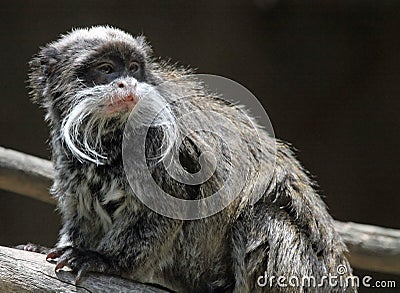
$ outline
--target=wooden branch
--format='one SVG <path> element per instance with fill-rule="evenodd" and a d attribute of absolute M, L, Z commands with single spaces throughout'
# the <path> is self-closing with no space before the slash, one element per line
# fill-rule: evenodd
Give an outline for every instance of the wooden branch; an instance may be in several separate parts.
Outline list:
<path fill-rule="evenodd" d="M 82 279 L 81 283 L 77 286 L 74 285 L 74 275 L 70 272 L 62 270 L 56 273 L 54 271 L 55 265 L 50 263 L 45 260 L 45 255 L 32 252 L 24 251 L 0 246 L 0 292 L 95 292 L 144 292 L 163 293 L 168 292 L 152 286 L 135 282 L 117 277 L 97 274 L 90 274 Z"/>
<path fill-rule="evenodd" d="M 400 230 L 385 228 L 369 225 L 353 223 L 350 222 L 346 223 L 335 221 L 335 225 L 337 230 L 340 234 L 345 242 L 349 250 L 348 259 L 353 267 L 372 271 L 376 271 L 388 273 L 400 274 Z"/>
<path fill-rule="evenodd" d="M 353 267 L 367 270 L 400 274 L 400 230 L 391 229 L 354 223 L 346 223 L 335 221 L 336 230 L 340 233 L 349 249 L 349 259 Z M 18 152 L 0 147 L 0 188 L 15 192 L 20 194 L 25 195 L 50 203 L 55 203 L 53 199 L 48 195 L 48 190 L 53 178 L 53 170 L 51 162 Z"/>
<path fill-rule="evenodd" d="M 49 196 L 49 188 L 52 182 L 54 174 L 52 164 L 50 161 L 5 148 L 0 147 L 0 188 L 6 190 L 31 197 L 45 202 L 54 204 L 55 203 L 54 199 Z"/>

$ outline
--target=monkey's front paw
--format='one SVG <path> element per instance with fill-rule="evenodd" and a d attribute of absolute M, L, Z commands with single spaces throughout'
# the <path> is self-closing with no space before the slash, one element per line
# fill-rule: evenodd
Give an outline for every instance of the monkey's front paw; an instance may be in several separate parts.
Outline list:
<path fill-rule="evenodd" d="M 77 273 L 75 280 L 75 284 L 78 284 L 81 280 L 88 272 L 109 273 L 115 273 L 109 261 L 103 256 L 97 252 L 85 250 L 69 246 L 68 247 L 56 248 L 50 251 L 47 255 L 46 260 L 53 259 L 58 259 L 55 269 L 56 272 L 66 266 L 70 267 L 73 271 Z"/>

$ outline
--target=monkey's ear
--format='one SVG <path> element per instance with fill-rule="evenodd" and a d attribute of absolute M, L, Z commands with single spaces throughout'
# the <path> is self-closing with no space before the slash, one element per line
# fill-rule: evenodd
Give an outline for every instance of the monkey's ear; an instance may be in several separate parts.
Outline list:
<path fill-rule="evenodd" d="M 59 59 L 60 54 L 57 49 L 50 45 L 48 45 L 40 50 L 38 54 L 35 55 L 29 63 L 29 85 L 31 97 L 34 102 L 41 104 L 45 98 L 47 85 L 50 79 L 54 74 L 56 70 L 56 67 L 60 60 Z"/>
<path fill-rule="evenodd" d="M 136 36 L 135 39 L 137 43 L 138 48 L 142 51 L 146 53 L 147 57 L 151 56 L 153 53 L 152 47 L 151 46 L 144 35 L 138 35 L 140 36 Z"/>

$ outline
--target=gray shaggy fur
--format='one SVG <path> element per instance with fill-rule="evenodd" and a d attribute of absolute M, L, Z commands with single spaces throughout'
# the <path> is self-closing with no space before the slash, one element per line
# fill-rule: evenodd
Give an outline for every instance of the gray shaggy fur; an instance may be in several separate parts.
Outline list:
<path fill-rule="evenodd" d="M 348 269 L 344 277 L 351 275 L 351 269 L 344 255 L 346 248 L 333 226 L 332 219 L 308 176 L 285 143 L 272 138 L 260 128 L 256 131 L 241 109 L 222 101 L 211 93 L 186 70 L 154 59 L 150 47 L 142 36 L 134 37 L 118 29 L 107 27 L 74 30 L 42 48 L 30 63 L 29 79 L 32 98 L 44 108 L 51 133 L 52 156 L 55 168 L 55 180 L 51 191 L 57 200 L 63 223 L 58 244 L 49 254 L 48 258 L 58 258 L 58 269 L 65 265 L 78 272 L 78 279 L 88 271 L 94 271 L 121 275 L 141 282 L 158 284 L 164 287 L 181 292 L 255 292 L 268 291 L 287 292 L 316 291 L 312 288 L 278 287 L 274 281 L 273 287 L 259 287 L 256 282 L 259 276 L 296 276 L 314 276 L 318 282 L 322 276 L 337 275 L 337 265 L 343 265 Z M 123 131 L 129 112 L 124 110 L 109 115 L 104 113 L 105 105 L 136 83 L 137 99 L 146 98 L 146 93 L 161 85 L 160 95 L 185 94 L 188 98 L 170 104 L 163 115 L 151 125 L 147 140 L 147 155 L 160 159 L 148 161 L 148 166 L 158 184 L 171 195 L 183 199 L 200 199 L 210 195 L 222 185 L 233 159 L 247 166 L 250 171 L 249 179 L 239 197 L 224 210 L 208 218 L 190 221 L 176 220 L 159 215 L 142 204 L 135 196 L 124 173 L 121 154 Z M 161 151 L 179 147 L 181 165 L 192 174 L 198 171 L 201 145 L 219 144 L 218 139 L 197 133 L 178 146 L 174 145 L 174 139 L 182 126 L 174 122 L 183 113 L 203 109 L 216 111 L 231 121 L 238 129 L 245 144 L 229 146 L 231 154 L 220 162 L 214 175 L 205 183 L 193 186 L 181 184 L 170 177 L 161 162 L 165 154 Z M 119 60 L 133 60 L 140 65 L 140 71 L 135 71 L 135 75 L 122 75 L 109 82 L 96 83 L 88 73 L 92 64 L 110 54 Z M 192 127 L 200 129 L 203 124 L 212 124 L 205 114 L 201 121 L 193 120 Z M 265 190 L 262 197 L 255 203 L 251 199 L 255 190 Z M 158 107 L 165 105 L 155 94 L 149 106 Z M 338 287 L 329 287 L 326 282 L 322 292 L 346 290 Z M 245 148 L 251 152 L 250 158 L 242 155 Z M 140 184 L 140 169 L 135 180 Z M 121 81 L 126 89 L 117 89 Z M 95 69 L 108 72 L 108 68 Z M 162 83 L 168 85 L 162 90 Z"/>

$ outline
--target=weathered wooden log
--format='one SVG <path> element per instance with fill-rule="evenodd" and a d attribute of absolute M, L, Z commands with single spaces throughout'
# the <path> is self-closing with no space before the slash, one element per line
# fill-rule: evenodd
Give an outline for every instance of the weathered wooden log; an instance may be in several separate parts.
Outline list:
<path fill-rule="evenodd" d="M 353 267 L 372 271 L 376 271 L 388 273 L 400 274 L 400 230 L 379 227 L 370 225 L 360 224 L 349 222 L 347 223 L 336 221 L 335 224 L 337 230 L 344 240 L 349 250 L 348 259 Z"/>
<path fill-rule="evenodd" d="M 166 291 L 150 285 L 138 283 L 128 280 L 112 276 L 96 274 L 90 274 L 82 279 L 81 283 L 77 287 L 74 283 L 74 273 L 62 270 L 55 273 L 54 269 L 55 265 L 50 263 L 45 260 L 45 255 L 32 252 L 24 251 L 0 246 L 0 292 L 142 292 L 165 293 Z"/>
<path fill-rule="evenodd" d="M 0 148 L 0 188 L 37 199 L 49 203 L 55 203 L 54 199 L 49 196 L 49 188 L 53 179 L 53 168 L 51 162 L 37 157 L 1 147 Z"/>

